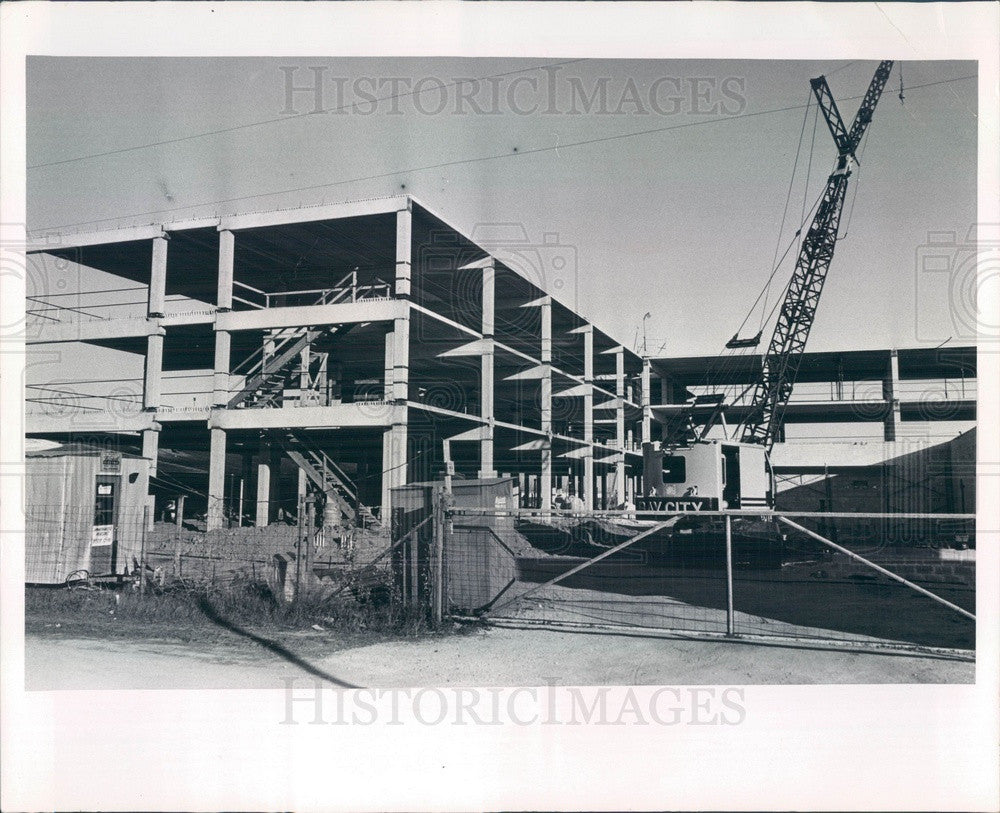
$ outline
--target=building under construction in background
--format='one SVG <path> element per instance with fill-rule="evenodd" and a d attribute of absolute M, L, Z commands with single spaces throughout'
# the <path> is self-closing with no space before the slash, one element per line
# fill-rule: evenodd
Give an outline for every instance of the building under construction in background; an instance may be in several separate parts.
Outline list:
<path fill-rule="evenodd" d="M 515 475 L 525 507 L 551 507 L 552 490 L 577 493 L 588 508 L 614 508 L 634 498 L 642 475 L 642 442 L 661 440 L 672 417 L 707 386 L 740 390 L 760 377 L 761 356 L 643 359 L 547 293 L 568 281 L 572 261 L 558 245 L 535 245 L 495 231 L 480 246 L 409 197 L 62 237 L 35 243 L 29 261 L 48 288 L 31 292 L 28 310 L 29 362 L 43 379 L 28 382 L 28 435 L 142 453 L 153 462 L 151 485 L 161 517 L 167 504 L 186 494 L 189 515 L 205 513 L 209 529 L 228 524 L 263 525 L 295 513 L 300 490 L 322 494 L 341 519 L 371 523 L 386 515 L 392 487 L 441 477 L 446 439 L 456 477 Z M 780 493 L 816 496 L 809 508 L 874 510 L 870 489 L 843 489 L 847 476 L 900 457 L 949 440 L 931 431 L 897 437 L 901 427 L 975 420 L 975 347 L 806 353 L 771 456 Z M 964 451 L 947 470 L 930 463 L 879 488 L 882 510 L 974 510 L 974 446 L 967 437 Z M 123 361 L 113 369 L 86 369 L 46 357 L 71 345 L 110 347 Z M 825 431 L 832 424 L 879 428 L 882 438 L 837 437 Z M 737 422 L 748 405 L 732 399 L 725 415 Z M 807 426 L 812 434 L 785 440 L 787 427 Z"/>
<path fill-rule="evenodd" d="M 770 509 L 776 505 L 778 475 L 828 474 L 840 464 L 827 448 L 796 453 L 785 440 L 787 423 L 878 422 L 886 449 L 851 453 L 853 468 L 880 464 L 918 450 L 894 447 L 902 421 L 974 421 L 975 350 L 971 347 L 806 354 L 805 349 L 837 242 L 848 180 L 894 62 L 882 61 L 850 125 L 843 120 L 824 76 L 810 81 L 812 91 L 838 152 L 823 192 L 788 245 L 799 249 L 766 352 L 753 354 L 764 334 L 741 338 L 737 332 L 717 359 L 643 359 L 551 294 L 573 290 L 576 260 L 555 241 L 532 245 L 521 231 L 466 236 L 409 196 L 184 221 L 80 235 L 39 238 L 30 248 L 40 289 L 29 295 L 29 345 L 58 359 L 48 364 L 36 356 L 42 381 L 28 381 L 28 433 L 52 439 L 130 445 L 151 462 L 154 494 L 199 505 L 208 531 L 232 524 L 261 526 L 299 514 L 304 501 L 323 511 L 323 523 L 385 524 L 394 487 L 441 478 L 515 477 L 522 507 L 552 509 L 554 492 L 570 493 L 578 510 L 624 508 L 633 502 L 652 510 Z M 60 346 L 80 343 L 117 353 L 113 375 Z M 966 511 L 972 502 L 966 461 L 958 454 L 961 487 L 933 510 Z M 883 484 L 879 509 L 893 511 L 900 500 Z M 810 400 L 809 386 L 828 383 L 834 396 Z M 943 381 L 944 395 L 903 389 Z M 954 464 L 935 475 L 954 481 Z M 915 510 L 928 511 L 932 487 Z M 781 265 L 778 260 L 754 309 Z M 88 371 L 81 381 L 69 367 Z M 829 493 L 820 510 L 832 510 Z"/>

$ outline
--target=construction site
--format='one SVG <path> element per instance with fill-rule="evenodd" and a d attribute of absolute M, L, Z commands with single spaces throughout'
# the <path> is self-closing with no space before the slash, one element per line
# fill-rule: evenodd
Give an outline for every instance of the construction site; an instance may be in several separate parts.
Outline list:
<path fill-rule="evenodd" d="M 811 79 L 808 116 L 820 121 L 816 164 L 834 159 L 826 184 L 804 212 L 758 299 L 759 329 L 745 321 L 717 356 L 676 356 L 637 346 L 559 299 L 569 261 L 558 241 L 536 243 L 508 223 L 467 235 L 411 194 L 62 234 L 40 234 L 30 242 L 26 337 L 29 360 L 58 359 L 25 389 L 29 485 L 25 524 L 29 583 L 150 591 L 240 579 L 260 583 L 279 601 L 391 601 L 439 626 L 447 619 L 529 628 L 673 634 L 975 657 L 976 344 L 811 351 L 806 347 L 842 229 L 850 181 L 894 64 L 886 60 L 840 110 L 824 76 Z"/>

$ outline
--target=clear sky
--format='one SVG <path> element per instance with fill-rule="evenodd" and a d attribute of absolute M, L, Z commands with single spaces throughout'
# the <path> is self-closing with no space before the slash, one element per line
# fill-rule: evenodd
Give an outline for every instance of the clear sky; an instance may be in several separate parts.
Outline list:
<path fill-rule="evenodd" d="M 630 347 L 647 312 L 648 349 L 660 355 L 714 354 L 737 329 L 770 274 L 776 246 L 786 247 L 803 212 L 817 197 L 834 160 L 832 140 L 814 106 L 805 117 L 810 78 L 824 73 L 849 124 L 877 64 L 873 62 L 678 61 L 475 59 L 82 59 L 34 57 L 28 68 L 28 230 L 74 231 L 409 193 L 469 234 L 495 223 L 520 223 L 532 243 L 556 234 L 561 254 L 575 264 L 575 288 L 559 296 Z M 896 65 L 871 127 L 860 170 L 853 176 L 842 231 L 809 349 L 826 350 L 968 342 L 968 314 L 954 316 L 948 275 L 928 273 L 921 265 L 929 232 L 955 232 L 961 245 L 976 217 L 976 83 L 974 62 L 905 63 Z M 773 302 L 790 273 L 794 251 L 779 271 L 768 301 Z M 964 256 L 960 247 L 943 251 L 959 267 Z M 761 316 L 756 311 L 743 332 L 755 333 Z M 901 64 L 906 103 L 898 99 Z M 798 173 L 790 183 L 801 133 Z M 787 198 L 788 212 L 781 241 L 779 233 Z"/>

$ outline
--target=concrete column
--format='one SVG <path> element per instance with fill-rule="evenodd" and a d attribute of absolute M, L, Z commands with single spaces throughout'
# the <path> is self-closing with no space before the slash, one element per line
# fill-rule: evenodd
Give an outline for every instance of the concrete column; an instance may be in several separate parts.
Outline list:
<path fill-rule="evenodd" d="M 407 309 L 407 315 L 394 320 L 393 340 L 392 344 L 393 350 L 392 400 L 398 403 L 408 401 L 409 353 L 409 345 L 410 325 L 409 312 Z"/>
<path fill-rule="evenodd" d="M 394 289 L 396 298 L 409 298 L 411 293 L 411 255 L 412 233 L 412 212 L 409 209 L 397 212 L 396 225 L 396 255 L 395 284 Z"/>
<path fill-rule="evenodd" d="M 227 230 L 221 230 L 219 234 L 219 248 L 217 306 L 220 311 L 228 311 L 232 309 L 233 282 L 234 276 L 234 236 L 232 232 Z"/>
<path fill-rule="evenodd" d="M 382 511 L 382 523 L 390 522 L 392 505 L 391 494 L 391 488 L 398 486 L 405 485 L 407 480 L 407 424 L 393 424 L 383 432 L 382 495 L 381 499 Z"/>
<path fill-rule="evenodd" d="M 297 468 L 297 501 L 299 505 L 306 498 L 308 490 L 308 480 L 305 470 L 301 468 Z"/>
<path fill-rule="evenodd" d="M 897 437 L 897 430 L 901 421 L 901 409 L 899 400 L 897 396 L 899 389 L 899 372 L 898 351 L 894 348 L 890 353 L 889 367 L 886 376 L 883 380 L 883 399 L 887 403 L 888 409 L 884 423 L 884 441 L 895 441 Z"/>
<path fill-rule="evenodd" d="M 254 496 L 251 486 L 253 482 L 254 468 L 254 457 L 252 451 L 244 451 L 242 457 L 241 477 L 240 482 L 238 514 L 240 527 L 244 525 L 244 514 L 255 515 L 255 510 L 252 503 Z"/>
<path fill-rule="evenodd" d="M 642 442 L 649 442 L 652 440 L 651 433 L 651 418 L 652 414 L 650 397 L 651 381 L 650 362 L 648 358 L 643 358 L 643 364 L 641 376 L 641 396 L 642 418 Z"/>
<path fill-rule="evenodd" d="M 231 336 L 228 331 L 215 331 L 216 339 L 214 365 L 213 392 L 213 406 L 225 407 L 230 399 L 230 362 Z"/>
<path fill-rule="evenodd" d="M 210 430 L 210 448 L 208 498 L 208 507 L 206 523 L 206 530 L 215 530 L 223 527 L 224 521 L 224 513 L 223 506 L 224 502 L 226 451 L 226 435 L 225 430 L 214 428 Z"/>
<path fill-rule="evenodd" d="M 541 491 L 541 508 L 549 511 L 552 507 L 552 451 L 551 444 L 552 422 L 552 311 L 551 300 L 547 296 L 540 306 L 541 326 L 541 341 L 540 358 L 542 365 L 540 430 L 548 435 L 541 453 L 540 487 Z"/>
<path fill-rule="evenodd" d="M 257 461 L 256 492 L 256 518 L 255 523 L 258 528 L 268 526 L 270 517 L 272 446 L 266 435 L 262 435 L 259 448 L 259 455 Z"/>
<path fill-rule="evenodd" d="M 164 337 L 163 333 L 147 336 L 147 350 L 145 358 L 143 404 L 144 411 L 155 411 L 160 406 Z"/>
<path fill-rule="evenodd" d="M 155 477 L 157 473 L 159 430 L 144 430 L 142 433 L 142 456 L 150 460 L 150 465 L 149 476 Z"/>
<path fill-rule="evenodd" d="M 481 326 L 485 348 L 481 356 L 480 401 L 481 415 L 486 421 L 485 436 L 480 442 L 480 469 L 478 474 L 480 478 L 495 477 L 494 460 L 494 342 L 495 318 L 495 266 L 489 265 L 483 269 L 482 290 L 482 315 Z"/>
<path fill-rule="evenodd" d="M 620 456 L 615 465 L 615 491 L 614 498 L 617 506 L 623 504 L 627 499 L 626 484 L 626 468 L 624 451 L 626 446 L 625 421 L 625 408 L 624 404 L 625 392 L 624 347 L 619 346 L 615 351 L 615 361 L 616 365 L 615 378 L 615 390 L 617 401 L 615 413 L 616 425 L 616 443 L 619 449 Z"/>
<path fill-rule="evenodd" d="M 671 402 L 670 397 L 670 384 L 666 378 L 660 378 L 659 383 L 660 397 L 659 404 L 667 404 Z"/>
<path fill-rule="evenodd" d="M 587 390 L 584 396 L 584 441 L 588 444 L 585 448 L 583 479 L 583 492 L 582 496 L 586 510 L 594 510 L 594 452 L 592 443 L 594 439 L 594 399 L 593 388 L 594 366 L 594 348 L 593 325 L 587 325 L 584 334 L 584 379 L 587 385 Z"/>
<path fill-rule="evenodd" d="M 167 252 L 168 238 L 164 236 L 152 239 L 152 258 L 150 282 L 148 290 L 148 302 L 147 313 L 150 318 L 164 317 L 167 264 Z"/>
<path fill-rule="evenodd" d="M 383 400 L 389 401 L 393 399 L 394 336 L 394 331 L 390 329 L 386 331 L 385 340 L 385 348 Z"/>

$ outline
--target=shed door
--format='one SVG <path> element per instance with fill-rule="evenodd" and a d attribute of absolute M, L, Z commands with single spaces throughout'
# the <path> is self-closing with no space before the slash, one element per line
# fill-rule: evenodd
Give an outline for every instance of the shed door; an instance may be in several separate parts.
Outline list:
<path fill-rule="evenodd" d="M 120 487 L 120 475 L 97 475 L 95 489 L 95 506 L 91 542 L 90 571 L 92 575 L 105 575 L 115 572 L 117 549 L 117 530 L 118 498 Z"/>

